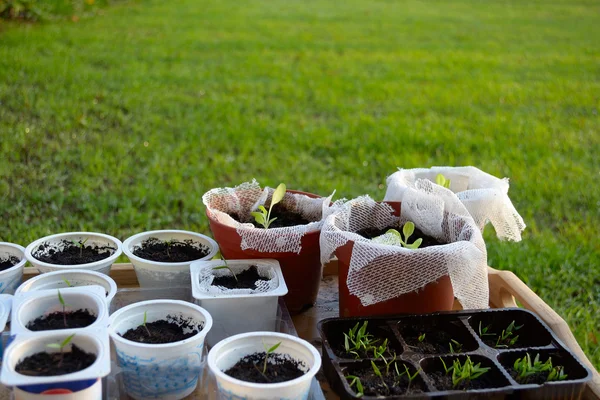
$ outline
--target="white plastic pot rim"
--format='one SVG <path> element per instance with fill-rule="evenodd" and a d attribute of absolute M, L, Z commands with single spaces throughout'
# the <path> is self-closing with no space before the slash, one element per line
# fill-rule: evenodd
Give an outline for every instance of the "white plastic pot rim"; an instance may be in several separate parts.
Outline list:
<path fill-rule="evenodd" d="M 6 242 L 0 242 L 0 252 L 4 251 L 3 247 L 8 249 L 17 250 L 21 253 L 20 260 L 18 263 L 7 269 L 3 271 L 0 271 L 0 280 L 2 275 L 7 275 L 11 273 L 24 266 L 27 261 L 26 254 L 26 250 L 24 247 L 17 244 Z"/>
<path fill-rule="evenodd" d="M 211 238 L 205 235 L 191 231 L 177 230 L 157 230 L 153 231 L 147 231 L 139 233 L 128 238 L 123 243 L 123 251 L 129 259 L 148 264 L 157 267 L 187 267 L 192 262 L 205 260 L 209 260 L 217 254 L 219 250 L 218 244 Z M 158 234 L 168 234 L 170 233 L 184 235 L 190 235 L 189 239 L 200 241 L 209 247 L 209 254 L 206 256 L 196 260 L 181 262 L 160 262 L 142 258 L 137 256 L 132 252 L 132 248 L 139 244 L 144 240 Z"/>
<path fill-rule="evenodd" d="M 285 388 L 305 381 L 309 381 L 314 377 L 321 367 L 321 358 L 319 352 L 308 342 L 297 337 L 282 333 L 270 332 L 250 332 L 232 336 L 217 343 L 210 351 L 208 357 L 208 364 L 210 369 L 218 378 L 229 382 L 233 384 L 239 385 L 250 388 L 261 389 L 267 389 L 271 390 L 281 388 Z M 216 364 L 216 356 L 219 352 L 221 348 L 232 342 L 249 337 L 254 337 L 258 340 L 264 337 L 279 338 L 283 341 L 286 340 L 297 343 L 310 350 L 315 361 L 313 365 L 302 376 L 295 379 L 283 382 L 268 384 L 262 384 L 240 380 L 225 374 Z"/>
<path fill-rule="evenodd" d="M 122 253 L 122 242 L 118 239 L 112 236 L 100 233 L 92 232 L 67 232 L 48 236 L 41 238 L 29 244 L 25 250 L 25 258 L 33 265 L 45 268 L 50 268 L 58 270 L 63 270 L 76 268 L 81 269 L 93 269 L 108 264 L 112 264 Z M 59 241 L 71 236 L 79 236 L 83 238 L 87 237 L 91 239 L 97 237 L 109 240 L 116 249 L 112 255 L 104 259 L 89 263 L 82 264 L 64 265 L 47 263 L 37 259 L 33 256 L 33 252 L 42 244 L 46 242 Z"/>
<path fill-rule="evenodd" d="M 134 303 L 119 309 L 112 314 L 109 319 L 108 332 L 111 338 L 115 341 L 128 346 L 153 350 L 175 348 L 196 340 L 200 336 L 206 336 L 212 327 L 213 321 L 209 313 L 201 307 L 195 304 L 185 301 L 160 299 L 162 300 L 149 300 Z M 189 338 L 176 342 L 161 344 L 152 344 L 136 342 L 126 339 L 119 334 L 116 330 L 115 322 L 121 317 L 129 312 L 138 308 L 143 308 L 147 310 L 151 309 L 153 305 L 164 304 L 172 305 L 172 313 L 177 313 L 177 308 L 181 307 L 190 309 L 201 313 L 204 319 L 202 329 L 195 335 Z"/>
<path fill-rule="evenodd" d="M 6 324 L 10 317 L 12 306 L 13 296 L 8 294 L 0 294 L 0 332 L 3 332 L 6 326 Z"/>

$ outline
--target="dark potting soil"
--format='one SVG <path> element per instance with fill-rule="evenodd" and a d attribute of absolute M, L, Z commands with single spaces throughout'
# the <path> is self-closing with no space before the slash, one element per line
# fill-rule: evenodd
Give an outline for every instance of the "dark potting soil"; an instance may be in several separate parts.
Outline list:
<path fill-rule="evenodd" d="M 64 313 L 61 311 L 54 312 L 50 314 L 39 317 L 27 324 L 27 329 L 34 331 L 38 331 L 55 330 L 87 327 L 96 321 L 97 317 L 89 312 L 88 310 L 82 309 L 74 311 L 68 311 Z"/>
<path fill-rule="evenodd" d="M 262 383 L 274 383 L 283 382 L 295 379 L 305 374 L 301 368 L 303 363 L 293 359 L 286 355 L 280 354 L 269 354 L 268 361 L 265 374 L 262 373 L 266 352 L 254 353 L 244 357 L 232 367 L 223 372 L 230 376 L 247 382 Z"/>
<path fill-rule="evenodd" d="M 495 380 L 493 375 L 489 371 L 474 380 L 467 382 L 462 382 L 457 385 L 457 387 L 453 387 L 452 380 L 452 373 L 447 375 L 444 371 L 434 371 L 427 374 L 433 381 L 435 388 L 440 391 L 453 390 L 472 390 L 494 388 L 505 386 L 505 382 L 499 382 Z"/>
<path fill-rule="evenodd" d="M 54 376 L 63 375 L 80 371 L 88 367 L 94 363 L 96 359 L 96 354 L 88 353 L 73 345 L 71 351 L 62 353 L 61 352 L 51 353 L 43 352 L 37 353 L 25 358 L 16 365 L 15 370 L 22 375 L 33 376 Z"/>
<path fill-rule="evenodd" d="M 0 271 L 3 271 L 12 267 L 17 264 L 21 261 L 18 257 L 14 256 L 11 255 L 4 258 L 0 258 Z"/>
<path fill-rule="evenodd" d="M 419 394 L 427 391 L 426 385 L 418 376 L 409 384 L 409 380 L 405 373 L 400 378 L 396 378 L 393 364 L 387 374 L 383 378 L 388 388 L 383 385 L 381 378 L 375 374 L 372 368 L 356 370 L 350 374 L 359 377 L 364 390 L 364 395 L 369 396 L 383 396 L 400 395 Z M 399 363 L 398 369 L 401 373 L 405 372 L 404 366 Z M 380 371 L 385 374 L 385 365 L 378 365 Z M 409 369 L 410 373 L 414 375 L 414 369 Z M 353 390 L 356 390 L 353 385 Z"/>
<path fill-rule="evenodd" d="M 283 208 L 280 204 L 276 204 L 272 209 L 270 219 L 278 218 L 270 224 L 268 228 L 292 227 L 290 226 L 305 225 L 314 222 L 305 218 L 300 214 L 290 210 Z M 255 221 L 254 217 L 250 216 L 248 219 L 243 221 L 238 214 L 233 213 L 229 215 L 234 219 L 240 222 L 252 223 L 256 228 L 263 228 L 263 226 Z M 268 210 L 268 205 L 265 204 L 265 208 Z"/>
<path fill-rule="evenodd" d="M 75 265 L 91 263 L 105 259 L 112 255 L 117 249 L 109 246 L 81 245 L 65 240 L 61 240 L 61 248 L 54 244 L 44 243 L 31 255 L 42 262 L 59 265 Z"/>
<path fill-rule="evenodd" d="M 260 276 L 258 272 L 257 267 L 254 265 L 249 268 L 241 272 L 236 274 L 237 280 L 232 276 L 230 271 L 227 275 L 214 278 L 211 286 L 219 286 L 224 287 L 230 289 L 257 289 L 257 281 L 265 281 L 269 280 Z"/>
<path fill-rule="evenodd" d="M 408 242 L 413 243 L 417 238 L 422 238 L 423 240 L 419 248 L 423 248 L 433 246 L 441 245 L 445 244 L 432 237 L 426 235 L 421 231 L 417 228 L 415 228 L 414 232 L 409 238 Z M 380 236 L 386 233 L 389 229 L 394 229 L 401 233 L 402 231 L 402 227 L 389 226 L 383 229 L 371 228 L 367 228 L 357 231 L 356 233 L 368 239 L 372 239 L 376 237 Z"/>
<path fill-rule="evenodd" d="M 529 376 L 522 380 L 517 380 L 518 373 L 511 367 L 505 367 L 508 371 L 512 378 L 520 384 L 536 384 L 540 385 L 545 383 L 550 372 L 544 372 L 536 373 L 530 376 Z"/>
<path fill-rule="evenodd" d="M 455 340 L 464 346 L 464 339 L 455 335 L 451 332 L 446 331 L 442 326 L 419 324 L 413 325 L 405 325 L 401 327 L 401 334 L 407 344 L 413 351 L 428 354 L 434 354 L 451 353 L 450 344 L 451 342 L 455 352 L 461 352 L 461 350 L 457 349 L 457 345 L 450 340 Z M 419 336 L 426 334 L 423 340 L 419 342 Z M 454 324 L 452 321 L 448 325 Z"/>
<path fill-rule="evenodd" d="M 128 330 L 121 336 L 126 339 L 140 343 L 159 344 L 171 343 L 187 339 L 197 334 L 199 331 L 195 326 L 191 326 L 180 320 L 181 325 L 172 321 L 168 321 L 164 319 L 147 323 L 145 327 L 142 325 L 136 327 Z"/>
<path fill-rule="evenodd" d="M 200 259 L 208 255 L 210 251 L 208 247 L 189 239 L 181 241 L 171 241 L 167 242 L 156 238 L 152 237 L 145 240 L 138 246 L 133 249 L 133 254 L 144 259 L 159 262 L 170 262 L 174 263 L 191 261 Z"/>

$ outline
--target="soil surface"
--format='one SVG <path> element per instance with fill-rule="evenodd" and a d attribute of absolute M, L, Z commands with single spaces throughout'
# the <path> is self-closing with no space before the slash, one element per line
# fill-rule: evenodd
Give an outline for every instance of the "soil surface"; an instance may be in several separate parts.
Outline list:
<path fill-rule="evenodd" d="M 446 243 L 440 242 L 436 239 L 426 235 L 416 227 L 413 233 L 409 238 L 407 242 L 412 243 L 419 238 L 422 238 L 423 240 L 419 248 L 423 248 L 433 246 L 442 245 Z M 376 237 L 380 236 L 386 233 L 389 229 L 394 229 L 401 233 L 402 233 L 402 227 L 393 226 L 389 226 L 383 229 L 371 228 L 367 228 L 357 231 L 356 233 L 368 239 L 372 239 Z"/>
<path fill-rule="evenodd" d="M 34 331 L 38 331 L 55 330 L 87 327 L 96 321 L 97 317 L 86 310 L 80 309 L 75 311 L 68 311 L 64 313 L 61 311 L 42 316 L 37 318 L 26 325 L 27 329 Z"/>
<path fill-rule="evenodd" d="M 197 334 L 199 330 L 184 323 L 181 325 L 171 321 L 163 320 L 159 320 L 147 323 L 145 327 L 142 325 L 136 327 L 128 330 L 121 336 L 126 339 L 140 343 L 159 344 L 171 343 L 187 339 Z"/>
<path fill-rule="evenodd" d="M 214 278 L 211 286 L 219 286 L 224 287 L 230 289 L 257 289 L 257 281 L 265 281 L 269 280 L 260 276 L 258 272 L 257 267 L 254 265 L 249 268 L 241 272 L 236 274 L 237 280 L 231 275 L 231 272 L 227 275 Z"/>
<path fill-rule="evenodd" d="M 437 325 L 431 326 L 431 325 L 418 324 L 399 326 L 401 334 L 406 343 L 412 351 L 428 354 L 434 354 L 451 353 L 450 344 L 452 339 L 458 341 L 462 347 L 452 342 L 452 345 L 455 352 L 460 352 L 472 350 L 464 347 L 466 341 L 458 334 L 454 332 L 448 332 L 443 325 L 439 326 Z M 452 321 L 446 325 L 453 331 Z M 419 336 L 426 334 L 423 340 L 419 342 Z"/>
<path fill-rule="evenodd" d="M 305 225 L 314 222 L 304 218 L 302 215 L 293 211 L 283 208 L 280 204 L 276 204 L 272 209 L 270 219 L 278 218 L 270 224 L 268 228 L 292 227 L 290 226 Z M 251 216 L 247 219 L 243 221 L 238 214 L 233 213 L 229 215 L 234 219 L 240 222 L 252 223 L 256 228 L 263 228 L 263 226 L 255 221 L 254 217 Z M 265 207 L 268 212 L 269 206 L 265 203 Z"/>
<path fill-rule="evenodd" d="M 383 378 L 387 387 L 382 383 L 382 379 L 374 373 L 372 368 L 368 368 L 351 371 L 351 375 L 358 376 L 364 388 L 364 395 L 369 396 L 379 396 L 402 395 L 417 394 L 427 392 L 427 387 L 418 375 L 411 383 L 409 388 L 409 380 L 405 373 L 399 378 L 396 377 L 394 366 L 392 364 L 388 373 Z M 402 363 L 398 363 L 398 370 L 402 373 L 406 371 Z M 385 374 L 385 365 L 377 365 L 380 371 Z M 414 374 L 414 368 L 409 368 L 410 373 Z M 356 385 L 351 388 L 356 391 Z"/>
<path fill-rule="evenodd" d="M 247 382 L 262 383 L 274 383 L 283 382 L 295 379 L 306 373 L 300 368 L 303 364 L 299 361 L 293 359 L 286 355 L 278 354 L 269 354 L 266 371 L 263 375 L 262 371 L 266 354 L 265 352 L 261 352 L 248 355 L 240 360 L 232 367 L 223 373 L 233 377 Z"/>
<path fill-rule="evenodd" d="M 451 390 L 470 390 L 494 388 L 506 386 L 504 381 L 495 381 L 490 371 L 484 374 L 472 381 L 460 383 L 456 388 L 453 387 L 452 382 L 452 374 L 446 375 L 444 371 L 435 371 L 427 374 L 433 381 L 435 388 L 440 391 Z"/>
<path fill-rule="evenodd" d="M 33 376 L 54 376 L 63 375 L 83 370 L 93 364 L 96 359 L 96 354 L 88 353 L 73 345 L 71 351 L 62 353 L 60 352 L 52 353 L 40 352 L 25 358 L 16 365 L 15 370 L 22 375 Z"/>
<path fill-rule="evenodd" d="M 109 246 L 83 245 L 77 242 L 62 240 L 60 244 L 65 246 L 61 249 L 55 244 L 44 243 L 32 254 L 34 258 L 47 263 L 59 265 L 75 265 L 91 263 L 105 259 L 112 255 L 117 249 Z"/>
<path fill-rule="evenodd" d="M 0 258 L 0 271 L 3 271 L 12 267 L 17 264 L 21 261 L 18 257 L 14 256 L 11 255 L 4 258 Z"/>
<path fill-rule="evenodd" d="M 174 263 L 191 261 L 200 259 L 207 256 L 210 252 L 208 247 L 190 239 L 179 241 L 174 240 L 167 242 L 153 237 L 145 240 L 138 246 L 133 249 L 133 254 L 144 259 L 159 262 L 170 262 Z"/>
<path fill-rule="evenodd" d="M 518 373 L 511 367 L 506 367 L 505 367 L 511 376 L 516 381 L 520 384 L 536 384 L 540 385 L 545 383 L 550 372 L 543 372 L 537 373 L 527 377 L 523 380 L 517 380 Z"/>

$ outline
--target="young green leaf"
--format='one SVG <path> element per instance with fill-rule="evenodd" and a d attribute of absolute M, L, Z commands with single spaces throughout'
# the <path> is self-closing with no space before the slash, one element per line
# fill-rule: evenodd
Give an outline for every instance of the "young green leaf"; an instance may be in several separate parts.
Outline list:
<path fill-rule="evenodd" d="M 404 240 L 407 242 L 410 236 L 414 233 L 415 227 L 414 223 L 410 221 L 407 221 L 404 225 L 402 230 L 404 235 Z"/>
<path fill-rule="evenodd" d="M 436 184 L 449 189 L 451 181 L 448 179 L 442 174 L 438 174 L 436 177 Z"/>
<path fill-rule="evenodd" d="M 281 344 L 281 342 L 279 342 L 277 343 L 266 351 L 268 352 L 266 353 L 270 354 L 274 352 Z"/>
<path fill-rule="evenodd" d="M 45 345 L 49 348 L 54 348 L 61 349 L 61 352 L 63 348 L 69 344 L 75 335 L 76 334 L 71 334 L 71 335 L 64 339 L 60 344 L 58 343 L 52 343 Z"/>
<path fill-rule="evenodd" d="M 276 189 L 273 194 L 272 197 L 271 203 L 271 207 L 276 204 L 280 202 L 283 198 L 286 192 L 286 185 L 282 182 Z"/>
<path fill-rule="evenodd" d="M 58 292 L 58 298 L 60 303 L 64 308 L 66 305 L 66 304 L 62 295 L 59 289 Z"/>

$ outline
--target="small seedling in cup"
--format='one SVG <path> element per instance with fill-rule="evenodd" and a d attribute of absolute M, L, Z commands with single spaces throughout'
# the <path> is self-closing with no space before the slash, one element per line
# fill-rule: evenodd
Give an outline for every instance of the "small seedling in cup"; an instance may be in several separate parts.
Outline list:
<path fill-rule="evenodd" d="M 281 183 L 276 189 L 273 193 L 270 204 L 268 212 L 263 205 L 259 206 L 259 211 L 250 212 L 255 219 L 256 222 L 264 227 L 264 229 L 268 229 L 272 222 L 278 218 L 270 218 L 271 213 L 273 206 L 280 202 L 283 198 L 286 192 L 286 184 Z"/>
<path fill-rule="evenodd" d="M 265 376 L 267 367 L 269 355 L 273 353 L 281 344 L 281 342 L 278 342 L 270 348 L 267 349 L 266 346 L 262 345 L 265 347 L 265 357 L 262 372 L 263 376 L 264 374 Z"/>
<path fill-rule="evenodd" d="M 418 340 L 420 343 L 424 341 L 426 337 L 426 333 L 423 333 L 418 336 Z"/>
<path fill-rule="evenodd" d="M 498 338 L 496 343 L 495 348 L 506 348 L 515 344 L 519 340 L 519 335 L 515 335 L 514 332 L 522 328 L 523 325 L 516 326 L 514 319 L 506 329 L 502 331 Z"/>
<path fill-rule="evenodd" d="M 352 375 L 347 375 L 345 378 L 350 381 L 349 383 L 350 389 L 354 386 L 356 386 L 357 397 L 362 397 L 364 394 L 364 388 L 359 378 L 359 377 Z"/>
<path fill-rule="evenodd" d="M 63 314 L 63 318 L 64 326 L 67 327 L 66 310 L 67 305 L 59 289 L 58 291 L 58 297 L 59 301 L 62 306 Z"/>
<path fill-rule="evenodd" d="M 68 279 L 64 278 L 61 279 L 65 282 L 65 283 L 67 286 L 68 287 L 73 287 L 73 286 Z"/>
<path fill-rule="evenodd" d="M 436 179 L 436 184 L 437 184 L 445 188 L 450 188 L 450 183 L 451 183 L 450 179 L 448 179 L 442 174 L 437 174 Z"/>
<path fill-rule="evenodd" d="M 218 266 L 213 268 L 213 270 L 215 270 L 228 269 L 231 274 L 234 278 L 236 282 L 236 284 L 240 282 L 239 281 L 235 273 L 228 265 L 227 261 L 221 256 L 221 258 L 220 258 L 224 263 L 224 265 L 222 266 Z"/>
<path fill-rule="evenodd" d="M 79 247 L 80 251 L 80 256 L 81 258 L 83 253 L 83 249 L 85 245 L 89 238 L 84 239 L 86 240 L 80 241 L 82 240 L 76 241 L 72 241 L 72 242 L 75 246 Z"/>
<path fill-rule="evenodd" d="M 64 349 L 71 341 L 75 335 L 76 334 L 72 334 L 69 336 L 60 343 L 52 343 L 45 345 L 49 348 L 51 348 L 60 349 L 61 355 L 61 359 L 58 365 L 59 367 L 62 363 L 64 358 Z"/>
<path fill-rule="evenodd" d="M 394 229 L 390 229 L 385 233 L 387 234 L 391 233 L 397 236 L 399 242 L 401 246 L 410 249 L 417 249 L 421 244 L 423 240 L 422 238 L 418 238 L 412 243 L 408 243 L 409 238 L 414 233 L 415 227 L 414 223 L 408 220 L 404 225 L 402 229 L 402 234 Z"/>
<path fill-rule="evenodd" d="M 146 322 L 147 324 L 147 311 L 145 311 L 144 314 L 143 318 L 143 322 L 142 322 L 141 326 L 143 326 L 148 334 L 149 337 L 152 336 L 151 333 L 148 328 Z"/>

